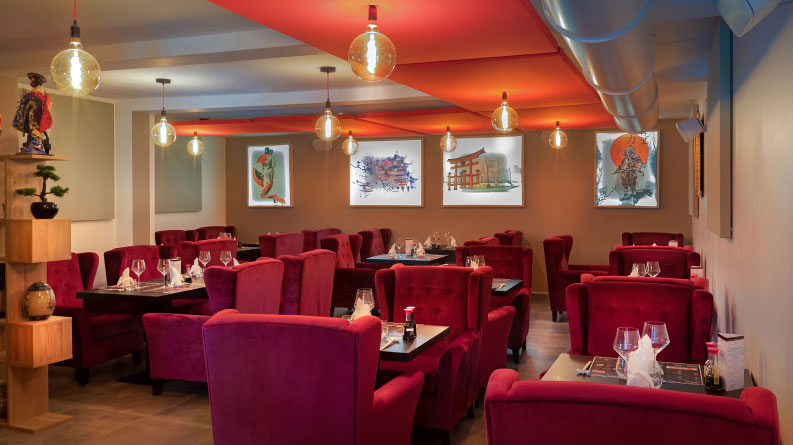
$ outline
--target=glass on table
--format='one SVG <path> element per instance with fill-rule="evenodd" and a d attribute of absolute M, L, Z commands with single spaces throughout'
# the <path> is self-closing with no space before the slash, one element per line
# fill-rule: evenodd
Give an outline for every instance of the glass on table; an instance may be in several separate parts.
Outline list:
<path fill-rule="evenodd" d="M 647 268 L 647 274 L 648 274 L 653 277 L 657 277 L 660 274 L 661 270 L 660 266 L 658 261 L 649 261 L 648 260 L 646 270 Z"/>
<path fill-rule="evenodd" d="M 211 259 L 211 255 L 209 251 L 204 250 L 199 252 L 199 256 L 198 257 L 199 261 L 202 265 L 203 270 L 204 269 L 208 266 L 207 265 Z"/>
<path fill-rule="evenodd" d="M 232 260 L 232 256 L 231 251 L 227 250 L 224 250 L 220 252 L 220 258 L 219 256 L 220 261 L 224 264 L 224 267 L 228 267 L 228 265 Z"/>
<path fill-rule="evenodd" d="M 374 299 L 373 294 L 371 288 L 361 288 L 357 290 L 356 295 L 354 306 L 357 309 L 363 305 L 367 305 L 370 312 L 374 309 Z"/>
<path fill-rule="evenodd" d="M 648 336 L 652 345 L 655 361 L 655 371 L 652 376 L 654 385 L 655 387 L 659 387 L 662 382 L 662 376 L 663 372 L 657 361 L 657 355 L 669 345 L 670 341 L 666 325 L 664 322 L 654 321 L 648 321 L 644 323 L 642 336 Z"/>
<path fill-rule="evenodd" d="M 222 232 L 218 234 L 218 239 L 231 239 L 232 237 L 231 233 L 229 232 Z"/>
<path fill-rule="evenodd" d="M 646 268 L 646 264 L 644 263 L 633 263 L 633 265 L 631 273 L 632 276 L 636 276 L 643 277 L 647 275 Z"/>
<path fill-rule="evenodd" d="M 616 371 L 620 378 L 624 378 L 626 375 L 626 367 L 627 361 L 631 354 L 637 350 L 640 342 L 640 338 L 638 329 L 633 327 L 619 327 L 618 326 L 613 344 L 613 348 L 620 357 L 617 362 Z"/>
<path fill-rule="evenodd" d="M 401 254 L 402 252 L 402 239 L 397 239 L 396 246 L 396 251 L 397 255 Z"/>
<path fill-rule="evenodd" d="M 159 259 L 157 265 L 157 269 L 163 276 L 163 281 L 164 279 L 163 285 L 168 285 L 166 275 L 168 274 L 170 267 L 170 260 L 168 259 Z"/>
<path fill-rule="evenodd" d="M 485 260 L 485 256 L 483 255 L 476 255 L 477 262 L 477 266 L 479 267 L 483 267 L 486 265 Z"/>
<path fill-rule="evenodd" d="M 131 263 L 131 271 L 137 275 L 136 289 L 140 287 L 140 275 L 145 271 L 146 267 L 144 259 L 133 259 Z"/>
<path fill-rule="evenodd" d="M 387 321 L 385 320 L 381 320 L 381 342 L 385 340 L 389 332 L 389 325 Z"/>

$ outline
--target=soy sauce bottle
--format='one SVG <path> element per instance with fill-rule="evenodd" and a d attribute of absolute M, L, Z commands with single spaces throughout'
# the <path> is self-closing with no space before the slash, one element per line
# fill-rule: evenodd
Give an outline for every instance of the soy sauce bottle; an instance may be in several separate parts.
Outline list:
<path fill-rule="evenodd" d="M 405 319 L 403 333 L 403 340 L 413 340 L 417 337 L 416 327 L 416 323 L 413 319 L 413 315 L 414 307 L 406 307 L 405 310 Z"/>
<path fill-rule="evenodd" d="M 704 385 L 705 389 L 709 391 L 723 391 L 723 382 L 720 376 L 720 371 L 718 365 L 718 348 L 710 346 L 708 348 L 709 357 L 705 364 L 704 376 L 705 380 Z"/>

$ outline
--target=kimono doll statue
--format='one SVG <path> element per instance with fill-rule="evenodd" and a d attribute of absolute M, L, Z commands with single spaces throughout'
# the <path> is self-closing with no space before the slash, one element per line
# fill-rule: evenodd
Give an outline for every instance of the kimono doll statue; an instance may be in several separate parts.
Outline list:
<path fill-rule="evenodd" d="M 47 130 L 51 128 L 53 123 L 51 112 L 52 101 L 50 97 L 43 89 L 43 85 L 46 81 L 45 77 L 36 73 L 28 73 L 27 77 L 30 79 L 30 86 L 34 89 L 23 95 L 12 123 L 13 127 L 27 136 L 27 140 L 22 146 L 20 153 L 49 154 L 51 147 Z"/>

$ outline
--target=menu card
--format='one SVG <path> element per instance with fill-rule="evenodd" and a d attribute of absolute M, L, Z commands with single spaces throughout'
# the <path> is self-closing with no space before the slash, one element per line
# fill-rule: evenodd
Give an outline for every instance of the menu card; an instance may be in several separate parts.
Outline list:
<path fill-rule="evenodd" d="M 663 378 L 666 383 L 697 385 L 703 385 L 702 375 L 700 366 L 696 364 L 677 363 L 669 362 L 659 362 L 664 372 Z M 590 370 L 590 375 L 612 378 L 619 378 L 616 372 L 617 358 L 596 356 L 593 360 Z"/>
<path fill-rule="evenodd" d="M 719 362 L 719 366 L 724 384 L 724 390 L 731 391 L 744 388 L 744 336 L 739 334 L 720 333 L 718 336 L 718 344 L 719 352 L 718 356 Z"/>
<path fill-rule="evenodd" d="M 595 376 L 595 375 L 604 377 L 615 378 L 620 378 L 616 372 L 617 358 L 597 356 L 593 358 L 590 370 L 590 375 Z"/>

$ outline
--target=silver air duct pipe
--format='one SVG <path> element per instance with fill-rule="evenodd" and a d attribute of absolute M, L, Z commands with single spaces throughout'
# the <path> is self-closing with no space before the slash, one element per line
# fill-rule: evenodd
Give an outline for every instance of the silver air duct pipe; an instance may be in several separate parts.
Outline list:
<path fill-rule="evenodd" d="M 568 46 L 580 65 L 585 78 L 597 91 L 605 108 L 614 118 L 617 125 L 625 131 L 637 133 L 649 130 L 655 126 L 659 114 L 657 82 L 654 75 L 655 51 L 649 14 L 650 0 L 542 0 L 543 9 L 550 23 L 564 38 Z"/>

